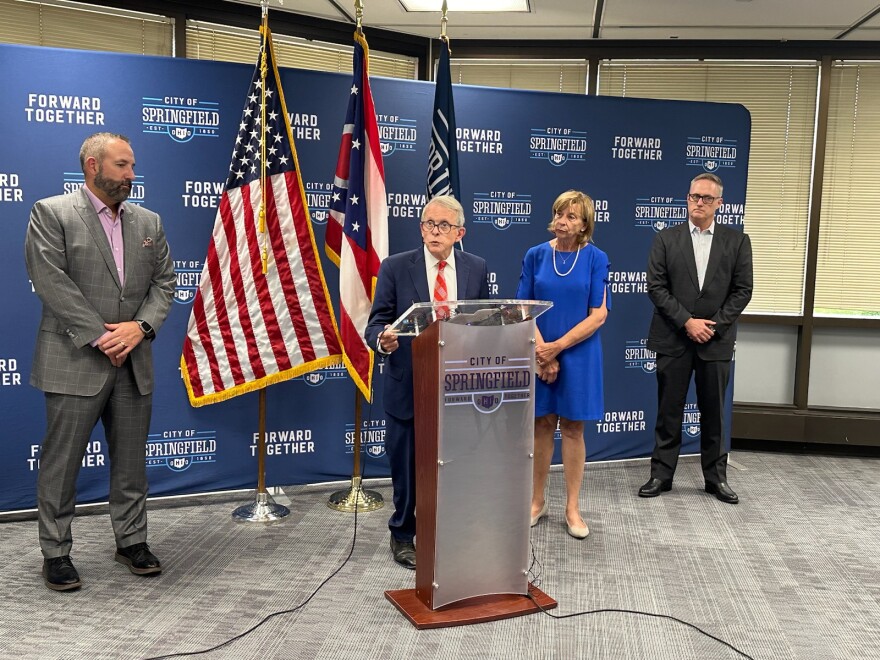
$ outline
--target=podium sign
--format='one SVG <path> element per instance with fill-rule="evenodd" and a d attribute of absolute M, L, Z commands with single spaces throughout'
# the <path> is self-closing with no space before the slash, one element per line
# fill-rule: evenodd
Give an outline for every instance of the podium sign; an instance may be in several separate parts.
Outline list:
<path fill-rule="evenodd" d="M 424 323 L 437 316 L 432 303 L 417 304 L 394 325 L 418 336 L 412 343 L 414 379 L 417 501 L 416 518 L 416 597 L 425 612 L 445 609 L 448 616 L 458 602 L 473 608 L 475 598 L 492 612 L 440 625 L 452 625 L 500 618 L 534 611 L 534 603 L 528 598 L 529 526 L 532 486 L 534 433 L 535 317 L 550 307 L 550 302 L 508 301 L 443 302 L 439 315 L 450 312 L 443 322 Z M 517 603 L 513 611 L 502 612 L 497 603 Z"/>

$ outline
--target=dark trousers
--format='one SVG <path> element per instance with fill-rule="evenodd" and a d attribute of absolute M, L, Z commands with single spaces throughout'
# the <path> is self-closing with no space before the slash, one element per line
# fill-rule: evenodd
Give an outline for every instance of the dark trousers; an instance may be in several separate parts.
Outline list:
<path fill-rule="evenodd" d="M 393 537 L 399 541 L 412 542 L 416 532 L 415 508 L 416 504 L 415 463 L 415 435 L 413 419 L 404 420 L 386 413 L 386 427 L 385 447 L 389 460 L 393 490 L 394 512 L 387 523 Z"/>
<path fill-rule="evenodd" d="M 699 358 L 696 347 L 687 350 L 680 356 L 657 355 L 658 413 L 655 429 L 655 445 L 651 461 L 651 477 L 670 482 L 674 475 L 682 443 L 682 423 L 687 394 L 692 373 L 694 377 L 701 425 L 701 461 L 704 478 L 707 483 L 718 483 L 726 480 L 727 450 L 723 433 L 725 395 L 730 373 L 730 361 L 706 361 Z"/>

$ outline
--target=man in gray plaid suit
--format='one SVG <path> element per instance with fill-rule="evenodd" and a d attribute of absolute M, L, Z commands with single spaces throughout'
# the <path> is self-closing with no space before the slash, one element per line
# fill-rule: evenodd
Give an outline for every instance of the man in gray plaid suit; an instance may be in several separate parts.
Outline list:
<path fill-rule="evenodd" d="M 79 153 L 86 184 L 78 191 L 37 201 L 31 213 L 25 244 L 28 272 L 43 306 L 30 383 L 45 392 L 48 425 L 41 449 L 37 491 L 40 547 L 44 556 L 43 575 L 48 588 L 61 592 L 81 587 L 80 578 L 70 559 L 77 476 L 92 432 L 99 419 L 103 422 L 110 457 L 110 516 L 116 540 L 116 559 L 137 575 L 161 573 L 160 561 L 150 552 L 147 541 L 145 448 L 152 407 L 153 375 L 151 341 L 169 313 L 175 282 L 173 264 L 159 215 L 138 206 L 126 203 L 134 178 L 135 157 L 126 136 L 99 132 L 86 139 Z"/>

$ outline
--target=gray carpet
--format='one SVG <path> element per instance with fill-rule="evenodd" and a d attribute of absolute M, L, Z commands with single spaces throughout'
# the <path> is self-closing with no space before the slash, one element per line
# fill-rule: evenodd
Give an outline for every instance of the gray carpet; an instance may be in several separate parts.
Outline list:
<path fill-rule="evenodd" d="M 880 471 L 876 459 L 736 452 L 729 477 L 743 501 L 737 506 L 726 505 L 703 493 L 698 461 L 682 459 L 673 491 L 649 501 L 634 495 L 648 474 L 646 461 L 587 465 L 583 501 L 591 535 L 583 542 L 567 537 L 563 525 L 561 472 L 550 474 L 550 514 L 532 530 L 540 587 L 559 602 L 556 615 L 603 608 L 633 609 L 683 618 L 760 660 L 880 658 Z M 286 487 L 292 513 L 281 525 L 268 526 L 233 523 L 230 511 L 249 500 L 245 494 L 205 498 L 190 503 L 151 502 L 149 542 L 166 567 L 161 577 L 138 578 L 113 560 L 113 540 L 106 512 L 79 516 L 74 523 L 74 559 L 85 585 L 79 592 L 53 593 L 42 584 L 35 520 L 0 522 L 3 598 L 0 602 L 0 658 L 143 658 L 208 648 L 248 629 L 269 613 L 298 606 L 343 562 L 351 545 L 354 517 L 325 507 L 332 487 Z M 387 508 L 358 517 L 357 543 L 351 561 L 299 612 L 277 616 L 246 637 L 202 657 L 214 659 L 469 658 L 733 659 L 743 656 L 688 627 L 670 620 L 622 613 L 604 613 L 559 620 L 540 614 L 493 623 L 425 631 L 415 630 L 382 595 L 384 590 L 414 587 L 414 574 L 392 563 L 388 549 Z M 389 499 L 391 489 L 383 482 L 371 485 Z"/>

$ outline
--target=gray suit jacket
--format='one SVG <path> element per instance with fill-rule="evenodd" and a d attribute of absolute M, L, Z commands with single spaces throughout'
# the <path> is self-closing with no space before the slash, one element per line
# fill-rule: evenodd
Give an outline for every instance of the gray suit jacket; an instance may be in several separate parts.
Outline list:
<path fill-rule="evenodd" d="M 104 324 L 142 319 L 158 331 L 169 312 L 176 279 L 169 249 L 159 216 L 139 206 L 126 203 L 123 217 L 124 287 L 120 284 L 110 246 L 97 214 L 85 192 L 78 191 L 37 201 L 31 213 L 25 244 L 27 270 L 43 306 L 30 381 L 32 385 L 46 392 L 90 396 L 98 393 L 114 367 L 107 356 L 89 344 L 105 332 Z M 151 342 L 144 340 L 128 355 L 140 394 L 150 394 L 153 388 L 153 376 Z"/>
<path fill-rule="evenodd" d="M 656 234 L 650 253 L 647 275 L 648 294 L 655 307 L 646 347 L 662 355 L 679 356 L 690 346 L 696 346 L 698 354 L 703 360 L 730 360 L 733 354 L 736 332 L 736 321 L 751 299 L 753 284 L 751 243 L 748 235 L 716 223 L 703 286 L 700 290 L 689 224 L 685 222 Z M 688 338 L 683 326 L 691 317 L 716 321 L 715 333 L 712 339 L 704 344 L 696 344 Z"/>

